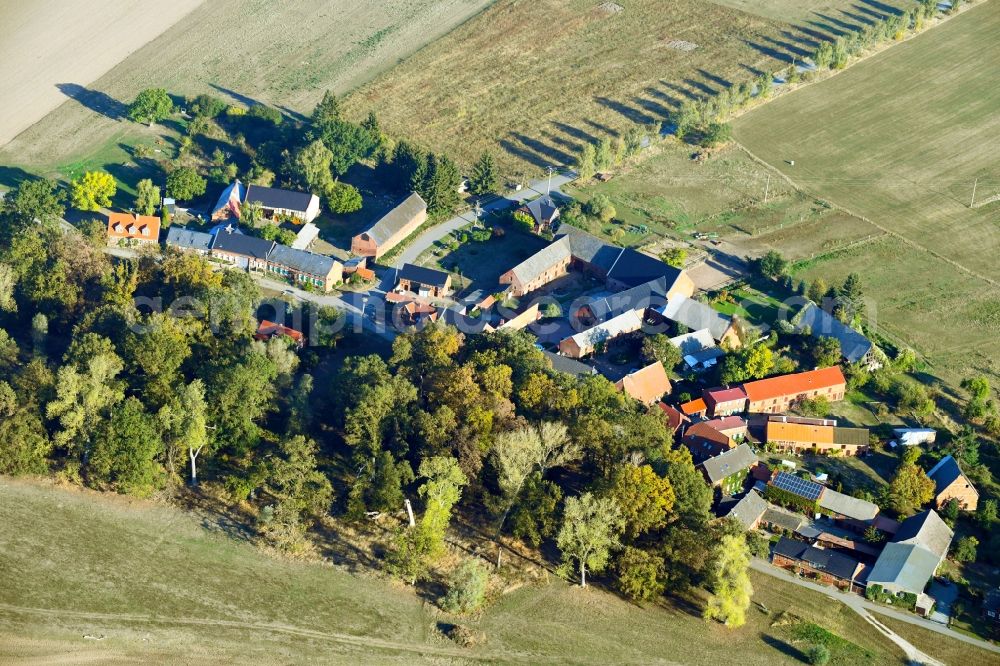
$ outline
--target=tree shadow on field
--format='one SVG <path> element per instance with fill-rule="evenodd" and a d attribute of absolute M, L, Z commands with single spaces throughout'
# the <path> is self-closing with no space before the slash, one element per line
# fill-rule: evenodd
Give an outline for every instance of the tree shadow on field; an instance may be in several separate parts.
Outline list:
<path fill-rule="evenodd" d="M 862 5 L 856 4 L 851 7 L 854 11 L 858 12 L 858 15 L 869 18 L 874 21 L 880 21 L 885 19 L 890 15 L 882 11 Z"/>
<path fill-rule="evenodd" d="M 651 123 L 655 118 L 640 110 L 617 101 L 604 97 L 595 97 L 595 101 L 599 104 L 618 113 L 632 122 L 643 124 Z"/>
<path fill-rule="evenodd" d="M 588 133 L 581 129 L 559 121 L 552 121 L 552 125 L 567 135 L 584 143 L 596 143 L 598 139 L 593 135 Z"/>
<path fill-rule="evenodd" d="M 902 15 L 902 10 L 896 7 L 891 6 L 877 0 L 858 0 L 863 4 L 875 9 L 887 15 Z"/>
<path fill-rule="evenodd" d="M 766 644 L 784 654 L 803 663 L 809 663 L 805 654 L 795 647 L 788 643 L 772 636 L 761 633 L 761 640 Z"/>
<path fill-rule="evenodd" d="M 0 185 L 8 188 L 12 188 L 27 180 L 35 179 L 36 176 L 18 167 L 6 166 L 0 165 Z"/>
<path fill-rule="evenodd" d="M 779 61 L 787 62 L 789 63 L 793 61 L 793 56 L 784 51 L 780 51 L 772 47 L 750 41 L 745 41 L 744 44 L 762 54 Z"/>
<path fill-rule="evenodd" d="M 660 80 L 660 84 L 666 88 L 686 98 L 690 101 L 699 101 L 703 99 L 703 97 L 695 92 L 675 83 L 664 80 Z"/>
<path fill-rule="evenodd" d="M 548 160 L 548 164 L 542 166 L 547 166 L 553 164 L 572 164 L 575 160 L 574 156 L 536 139 L 517 132 L 512 132 L 511 137 L 518 141 L 524 146 L 534 151 Z"/>
<path fill-rule="evenodd" d="M 255 99 L 213 83 L 210 86 L 217 91 L 227 96 L 231 99 L 245 106 L 250 107 L 261 104 L 263 103 Z"/>
<path fill-rule="evenodd" d="M 706 83 L 692 78 L 686 78 L 682 81 L 690 87 L 703 93 L 705 97 L 711 97 L 716 95 L 719 91 Z"/>
<path fill-rule="evenodd" d="M 718 75 L 713 74 L 703 69 L 700 68 L 696 70 L 701 77 L 725 89 L 731 88 L 734 84 L 732 82 Z"/>
<path fill-rule="evenodd" d="M 114 120 L 119 120 L 124 118 L 127 108 L 125 104 L 115 99 L 104 92 L 90 89 L 75 83 L 60 83 L 55 86 L 64 94 L 89 109 Z"/>
<path fill-rule="evenodd" d="M 824 22 L 813 20 L 807 21 L 807 22 L 807 23 L 825 34 L 828 40 L 832 41 L 839 37 L 847 35 L 848 31 L 842 28 L 834 26 Z"/>
<path fill-rule="evenodd" d="M 863 27 L 861 25 L 850 23 L 842 19 L 818 12 L 813 12 L 817 17 L 826 23 L 834 26 L 846 32 L 857 32 Z"/>

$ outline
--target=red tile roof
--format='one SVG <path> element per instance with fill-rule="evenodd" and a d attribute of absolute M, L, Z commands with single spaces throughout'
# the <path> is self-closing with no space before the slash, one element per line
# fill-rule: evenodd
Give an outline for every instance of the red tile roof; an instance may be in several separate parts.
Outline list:
<path fill-rule="evenodd" d="M 715 404 L 746 399 L 747 395 L 742 387 L 735 387 L 731 388 L 718 388 L 704 391 L 704 396 L 706 403 L 710 403 Z"/>
<path fill-rule="evenodd" d="M 705 422 L 705 425 L 724 433 L 728 431 L 746 429 L 747 425 L 746 421 L 740 417 L 736 415 L 713 419 Z"/>
<path fill-rule="evenodd" d="M 254 338 L 262 340 L 268 339 L 277 335 L 283 335 L 291 338 L 296 342 L 300 343 L 304 338 L 303 334 L 299 331 L 267 320 L 262 320 L 260 323 Z"/>
<path fill-rule="evenodd" d="M 677 430 L 683 422 L 690 422 L 690 419 L 678 410 L 662 402 L 660 402 L 658 406 L 667 416 L 669 425 L 673 430 Z"/>
<path fill-rule="evenodd" d="M 779 376 L 746 383 L 742 386 L 751 402 L 756 402 L 784 396 L 796 395 L 812 391 L 847 384 L 839 366 L 832 367 L 788 375 Z"/>

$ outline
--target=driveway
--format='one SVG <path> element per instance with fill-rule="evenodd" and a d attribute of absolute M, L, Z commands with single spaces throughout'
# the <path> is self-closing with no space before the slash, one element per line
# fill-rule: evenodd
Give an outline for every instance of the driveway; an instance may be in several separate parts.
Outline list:
<path fill-rule="evenodd" d="M 943 584 L 934 579 L 927 591 L 928 595 L 935 600 L 935 609 L 929 618 L 933 621 L 947 626 L 949 623 L 953 605 L 958 597 L 959 592 L 957 586 L 953 584 Z"/>
<path fill-rule="evenodd" d="M 576 173 L 568 171 L 564 173 L 554 173 L 549 179 L 548 177 L 534 181 L 527 187 L 517 192 L 513 192 L 481 202 L 481 209 L 484 214 L 509 208 L 524 201 L 549 192 L 559 194 L 559 188 L 575 179 Z M 474 211 L 468 211 L 428 229 L 419 236 L 399 255 L 392 262 L 391 266 L 400 267 L 406 263 L 414 263 L 421 254 L 450 233 L 475 221 L 476 217 Z"/>

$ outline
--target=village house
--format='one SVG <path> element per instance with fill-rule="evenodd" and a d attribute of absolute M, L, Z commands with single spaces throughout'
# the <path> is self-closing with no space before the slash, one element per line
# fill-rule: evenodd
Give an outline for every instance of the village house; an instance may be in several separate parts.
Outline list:
<path fill-rule="evenodd" d="M 189 230 L 183 227 L 171 226 L 168 231 L 165 241 L 165 245 L 176 249 L 183 252 L 189 252 L 202 255 L 207 255 L 210 253 L 213 240 L 213 236 L 208 233 L 193 230 Z"/>
<path fill-rule="evenodd" d="M 778 415 L 771 415 L 766 424 L 766 441 L 775 445 L 781 450 L 797 453 L 812 451 L 822 454 L 833 455 L 856 456 L 867 451 L 869 447 L 869 431 L 864 428 L 837 427 L 835 420 L 798 418 Z"/>
<path fill-rule="evenodd" d="M 828 337 L 836 339 L 840 345 L 842 358 L 849 363 L 858 363 L 872 370 L 879 368 L 881 364 L 875 347 L 872 342 L 859 332 L 841 322 L 835 317 L 813 303 L 809 303 L 797 317 L 799 330 L 808 330 L 812 338 Z"/>
<path fill-rule="evenodd" d="M 626 375 L 615 384 L 616 388 L 642 403 L 649 405 L 656 403 L 671 390 L 671 385 L 663 364 L 658 361 Z"/>
<path fill-rule="evenodd" d="M 891 595 L 912 594 L 918 596 L 917 609 L 929 609 L 932 604 L 923 591 L 947 555 L 954 533 L 934 510 L 926 510 L 903 521 L 892 541 L 886 545 L 868 576 L 868 586 L 876 584 Z"/>
<path fill-rule="evenodd" d="M 663 318 L 681 325 L 693 331 L 707 329 L 717 343 L 731 350 L 740 348 L 742 344 L 735 322 L 732 318 L 718 312 L 708 305 L 693 299 L 690 294 L 679 293 L 671 295 L 666 305 L 661 308 L 659 312 Z"/>
<path fill-rule="evenodd" d="M 871 502 L 846 495 L 814 481 L 801 478 L 787 472 L 779 471 L 772 475 L 765 488 L 765 493 L 767 497 L 786 504 L 792 499 L 795 507 L 811 515 L 821 513 L 828 516 L 842 526 L 861 533 L 869 526 L 877 524 L 879 516 L 879 507 Z M 886 532 L 892 530 L 887 524 Z"/>
<path fill-rule="evenodd" d="M 302 332 L 289 327 L 266 320 L 262 320 L 259 325 L 254 335 L 255 340 L 266 341 L 278 337 L 282 337 L 287 338 L 293 342 L 297 348 L 302 348 L 305 343 L 305 338 Z"/>
<path fill-rule="evenodd" d="M 438 320 L 439 316 L 438 308 L 423 298 L 410 292 L 390 292 L 386 294 L 385 302 L 393 305 L 393 320 L 399 327 L 406 327 L 410 326 L 419 327 Z"/>
<path fill-rule="evenodd" d="M 768 508 L 768 503 L 756 491 L 751 489 L 729 510 L 726 516 L 735 520 L 747 531 L 758 529 L 761 523 L 763 517 Z"/>
<path fill-rule="evenodd" d="M 372 227 L 352 238 L 351 251 L 354 255 L 371 257 L 377 260 L 409 236 L 427 220 L 427 204 L 415 191 L 375 223 Z"/>
<path fill-rule="evenodd" d="M 777 566 L 797 572 L 816 579 L 821 582 L 851 592 L 855 591 L 857 584 L 864 588 L 865 582 L 858 579 L 866 569 L 861 562 L 843 553 L 809 544 L 783 535 L 772 548 L 772 563 Z"/>
<path fill-rule="evenodd" d="M 671 286 L 666 277 L 659 277 L 626 290 L 603 297 L 592 299 L 580 306 L 574 316 L 583 325 L 591 326 L 608 320 L 628 311 L 634 311 L 642 316 L 648 310 L 654 310 L 661 304 L 666 302 L 666 295 Z"/>
<path fill-rule="evenodd" d="M 268 263 L 268 256 L 276 243 L 240 233 L 227 226 L 216 233 L 211 249 L 211 256 L 222 261 L 243 269 L 264 273 L 267 269 Z"/>
<path fill-rule="evenodd" d="M 742 443 L 735 447 L 716 456 L 704 460 L 699 466 L 709 485 L 720 490 L 723 496 L 730 496 L 742 491 L 747 477 L 749 468 L 757 463 L 758 458 L 748 444 Z"/>
<path fill-rule="evenodd" d="M 542 350 L 542 354 L 548 359 L 553 369 L 576 377 L 584 377 L 597 374 L 596 368 L 571 358 L 554 353 L 546 350 Z"/>
<path fill-rule="evenodd" d="M 242 207 L 249 203 L 260 204 L 265 220 L 277 220 L 283 218 L 293 218 L 301 224 L 310 223 L 319 215 L 320 209 L 319 198 L 313 194 L 257 185 L 245 186 L 237 179 L 222 192 L 211 213 L 211 220 L 216 221 L 242 217 Z"/>
<path fill-rule="evenodd" d="M 341 263 L 328 256 L 291 248 L 276 243 L 267 256 L 267 271 L 279 275 L 300 285 L 309 285 L 325 291 L 330 291 L 334 285 L 341 282 L 343 278 L 343 268 Z"/>
<path fill-rule="evenodd" d="M 703 391 L 703 398 L 710 416 L 717 417 L 743 413 L 746 409 L 747 397 L 742 387 L 724 388 L 715 388 Z"/>
<path fill-rule="evenodd" d="M 526 203 L 517 209 L 521 213 L 528 215 L 533 219 L 534 223 L 533 231 L 536 233 L 543 233 L 552 231 L 559 216 L 559 208 L 553 199 L 550 195 L 544 195 L 530 202 Z"/>
<path fill-rule="evenodd" d="M 746 422 L 738 417 L 728 417 L 724 419 L 716 419 L 693 424 L 686 429 L 680 442 L 689 449 L 693 460 L 697 463 L 719 455 L 737 446 L 739 440 L 746 436 L 747 432 Z"/>
<path fill-rule="evenodd" d="M 947 455 L 938 462 L 926 475 L 935 483 L 935 493 L 934 502 L 936 507 L 940 510 L 952 499 L 956 499 L 961 510 L 973 512 L 978 508 L 979 494 L 967 476 L 962 472 L 956 459 L 952 455 Z"/>
<path fill-rule="evenodd" d="M 764 413 L 781 414 L 805 400 L 824 397 L 831 402 L 843 400 L 846 390 L 846 380 L 838 365 L 826 368 L 780 376 L 744 383 L 742 388 L 746 393 L 748 401 L 747 410 L 751 413 Z"/>
<path fill-rule="evenodd" d="M 686 427 L 692 420 L 677 409 L 662 402 L 657 405 L 666 416 L 668 425 L 675 434 L 675 438 L 681 436 Z"/>
<path fill-rule="evenodd" d="M 540 304 L 536 302 L 530 305 L 519 313 L 509 319 L 503 320 L 497 328 L 497 330 L 521 330 L 538 321 L 541 317 Z"/>
<path fill-rule="evenodd" d="M 423 298 L 443 298 L 449 295 L 451 291 L 451 275 L 446 272 L 407 263 L 397 271 L 395 290 L 402 292 L 412 292 Z"/>
<path fill-rule="evenodd" d="M 702 397 L 685 402 L 678 406 L 682 413 L 691 418 L 702 419 L 706 418 L 708 409 L 705 401 Z"/>
<path fill-rule="evenodd" d="M 107 246 L 134 246 L 155 245 L 159 243 L 160 217 L 139 215 L 128 213 L 109 213 L 107 227 Z"/>

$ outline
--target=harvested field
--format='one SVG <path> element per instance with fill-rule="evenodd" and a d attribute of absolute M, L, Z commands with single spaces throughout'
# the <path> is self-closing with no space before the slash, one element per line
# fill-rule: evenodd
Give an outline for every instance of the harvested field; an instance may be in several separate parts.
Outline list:
<path fill-rule="evenodd" d="M 717 93 L 732 83 L 750 79 L 752 71 L 776 70 L 788 53 L 771 44 L 788 25 L 699 0 L 619 0 L 622 11 L 608 12 L 595 0 L 539 1 L 501 0 L 490 9 L 353 94 L 347 106 L 354 112 L 376 107 L 388 131 L 453 155 L 461 165 L 470 165 L 483 150 L 496 150 L 507 172 L 536 173 L 553 163 L 571 163 L 583 142 L 617 132 L 630 124 L 658 121 L 684 100 Z"/>
<path fill-rule="evenodd" d="M 94 82 L 75 80 L 72 98 L 0 150 L 0 163 L 38 173 L 64 175 L 70 165 L 84 161 L 125 162 L 129 154 L 122 148 L 148 136 L 149 130 L 122 120 L 123 107 L 144 87 L 158 86 L 180 95 L 211 93 L 238 103 L 266 102 L 297 112 L 309 112 L 327 88 L 343 93 L 389 67 L 481 11 L 491 0 L 387 0 L 380 2 L 354 2 L 347 0 L 303 0 L 294 3 L 246 2 L 239 0 L 215 0 L 205 3 Z"/>
<path fill-rule="evenodd" d="M 163 32 L 203 2 L 203 0 L 173 0 L 169 2 L 138 2 L 134 0 L 35 0 L 31 2 L 4 2 L 0 8 L 0 86 L 8 102 L 0 106 L 0 146 L 5 144 L 132 53 Z"/>
<path fill-rule="evenodd" d="M 1000 142 L 1000 70 L 985 64 L 1000 60 L 1000 4 L 985 1 L 937 27 L 854 66 L 828 80 L 781 97 L 734 121 L 736 138 L 755 154 L 776 167 L 807 191 L 865 217 L 892 237 L 802 266 L 801 276 L 839 279 L 851 271 L 861 273 L 867 292 L 878 301 L 879 325 L 928 356 L 941 376 L 952 381 L 978 371 L 1000 376 L 1000 360 L 994 352 L 1000 305 L 996 296 L 1000 282 L 995 255 L 1000 244 L 999 203 L 970 209 L 972 188 L 978 177 L 979 196 L 990 196 L 1000 188 L 1000 160 L 994 147 Z"/>

